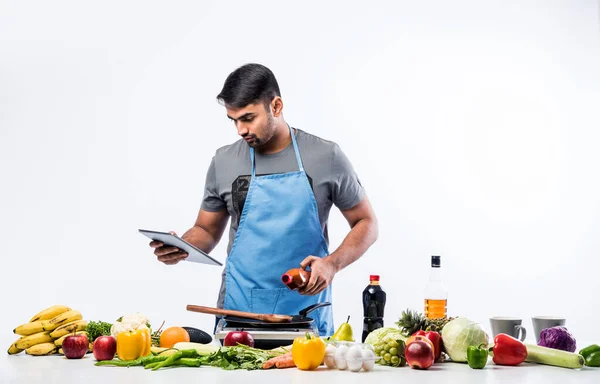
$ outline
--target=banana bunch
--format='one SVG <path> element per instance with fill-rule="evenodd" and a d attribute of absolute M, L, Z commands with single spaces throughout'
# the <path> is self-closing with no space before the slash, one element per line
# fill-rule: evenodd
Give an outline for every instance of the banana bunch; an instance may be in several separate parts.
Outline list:
<path fill-rule="evenodd" d="M 28 354 L 37 356 L 53 354 L 59 351 L 65 338 L 69 335 L 75 333 L 84 333 L 88 322 L 82 318 L 82 314 L 78 311 L 63 305 L 55 305 L 40 312 L 33 316 L 30 321 L 15 328 L 13 332 L 21 337 L 12 344 L 8 350 L 8 354 L 17 354 L 24 351 Z"/>

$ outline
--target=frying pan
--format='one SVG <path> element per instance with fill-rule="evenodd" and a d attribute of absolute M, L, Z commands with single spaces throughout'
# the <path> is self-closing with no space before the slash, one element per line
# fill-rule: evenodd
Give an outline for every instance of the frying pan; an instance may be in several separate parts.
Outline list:
<path fill-rule="evenodd" d="M 186 309 L 190 311 L 213 314 L 217 315 L 221 315 L 226 322 L 228 327 L 244 327 L 267 328 L 296 328 L 300 327 L 311 326 L 314 320 L 306 315 L 319 308 L 331 305 L 330 301 L 311 305 L 299 311 L 297 315 L 260 314 L 200 306 L 188 305 Z"/>

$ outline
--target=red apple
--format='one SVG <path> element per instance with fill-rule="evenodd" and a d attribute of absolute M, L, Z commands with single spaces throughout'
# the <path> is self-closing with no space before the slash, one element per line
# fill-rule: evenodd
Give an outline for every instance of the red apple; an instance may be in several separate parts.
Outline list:
<path fill-rule="evenodd" d="M 416 340 L 406 346 L 405 351 L 405 356 L 407 363 L 411 368 L 420 369 L 428 369 L 433 363 L 435 358 L 434 351 L 430 344 L 422 340 Z"/>
<path fill-rule="evenodd" d="M 405 343 L 405 345 L 408 345 L 417 340 L 427 342 L 432 347 L 434 354 L 434 356 L 437 352 L 434 345 L 433 341 L 431 340 L 426 336 L 413 334 L 413 335 L 408 338 Z"/>
<path fill-rule="evenodd" d="M 80 334 L 76 335 L 67 336 L 64 340 L 62 346 L 63 352 L 65 356 L 69 359 L 79 359 L 83 357 L 88 351 L 89 347 L 89 340 L 86 334 Z"/>
<path fill-rule="evenodd" d="M 116 339 L 112 336 L 100 336 L 94 341 L 93 346 L 93 353 L 96 360 L 100 361 L 107 360 L 111 360 L 114 358 L 116 351 Z"/>
<path fill-rule="evenodd" d="M 231 331 L 225 337 L 223 345 L 226 346 L 234 346 L 238 345 L 238 343 L 246 345 L 254 348 L 254 340 L 252 336 L 248 332 L 242 331 Z"/>

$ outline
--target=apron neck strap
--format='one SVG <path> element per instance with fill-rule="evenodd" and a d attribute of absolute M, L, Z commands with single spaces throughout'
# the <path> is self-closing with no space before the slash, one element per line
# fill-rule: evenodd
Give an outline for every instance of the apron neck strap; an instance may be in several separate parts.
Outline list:
<path fill-rule="evenodd" d="M 251 167 L 251 176 L 253 180 L 255 177 L 255 157 L 254 148 L 251 147 L 250 149 Z"/>
<path fill-rule="evenodd" d="M 291 127 L 288 125 L 294 148 L 295 154 L 299 169 L 299 171 L 304 172 L 304 170 L 303 166 L 298 147 L 296 139 L 293 131 Z"/>
<path fill-rule="evenodd" d="M 292 143 L 294 148 L 295 154 L 299 169 L 299 171 L 304 172 L 304 170 L 303 166 L 298 147 L 294 133 L 291 127 L 288 124 L 288 126 L 292 140 Z M 250 147 L 250 153 L 252 173 L 252 178 L 256 177 L 255 158 L 255 152 L 254 148 Z"/>

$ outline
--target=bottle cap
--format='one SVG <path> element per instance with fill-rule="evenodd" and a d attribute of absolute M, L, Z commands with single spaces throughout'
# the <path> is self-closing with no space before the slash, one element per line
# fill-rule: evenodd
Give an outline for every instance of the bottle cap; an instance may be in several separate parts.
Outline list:
<path fill-rule="evenodd" d="M 370 281 L 379 281 L 380 277 L 379 275 L 370 275 Z"/>
<path fill-rule="evenodd" d="M 441 266 L 441 256 L 433 256 L 432 254 L 431 259 L 431 267 L 438 268 Z"/>

